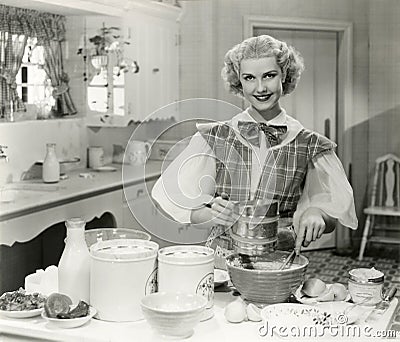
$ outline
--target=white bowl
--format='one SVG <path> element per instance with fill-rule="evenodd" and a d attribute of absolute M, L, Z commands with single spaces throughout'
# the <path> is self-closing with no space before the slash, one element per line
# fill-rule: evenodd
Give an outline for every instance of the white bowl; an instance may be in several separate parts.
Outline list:
<path fill-rule="evenodd" d="M 90 307 L 89 310 L 90 310 L 88 315 L 83 317 L 67 319 L 52 318 L 48 317 L 44 309 L 42 312 L 42 317 L 52 325 L 57 327 L 60 328 L 75 328 L 83 325 L 89 321 L 97 312 L 96 308 Z"/>
<path fill-rule="evenodd" d="M 207 299 L 202 296 L 193 294 L 181 293 L 157 292 L 145 296 L 141 301 L 141 306 L 144 316 L 152 328 L 161 335 L 169 337 L 180 338 L 185 338 L 193 335 L 193 328 L 199 323 L 207 304 Z"/>

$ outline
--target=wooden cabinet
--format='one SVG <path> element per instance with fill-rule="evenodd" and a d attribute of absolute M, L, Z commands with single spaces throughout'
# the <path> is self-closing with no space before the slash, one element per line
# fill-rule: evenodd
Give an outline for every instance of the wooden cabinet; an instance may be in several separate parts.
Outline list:
<path fill-rule="evenodd" d="M 129 75 L 127 82 L 129 90 L 129 97 L 127 105 L 128 111 L 135 118 L 142 120 L 152 114 L 152 118 L 156 118 L 163 117 L 163 113 L 159 112 L 153 113 L 160 108 L 173 102 L 178 100 L 179 92 L 179 73 L 178 66 L 179 62 L 178 39 L 178 26 L 175 20 L 161 18 L 157 16 L 133 12 L 128 14 L 124 19 L 131 34 L 133 43 L 127 47 L 127 55 L 136 60 L 140 68 L 137 74 Z"/>

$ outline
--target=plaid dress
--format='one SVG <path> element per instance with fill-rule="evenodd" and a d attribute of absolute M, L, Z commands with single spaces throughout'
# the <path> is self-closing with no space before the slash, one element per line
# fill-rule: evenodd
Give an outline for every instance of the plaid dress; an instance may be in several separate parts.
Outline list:
<path fill-rule="evenodd" d="M 303 128 L 294 139 L 287 144 L 268 149 L 258 186 L 254 196 L 255 199 L 264 199 L 275 200 L 279 202 L 280 217 L 293 217 L 304 186 L 309 162 L 322 153 L 335 149 L 335 144 L 324 136 Z M 231 201 L 245 201 L 250 199 L 252 151 L 238 139 L 235 130 L 228 124 L 219 124 L 206 130 L 199 131 L 214 152 L 216 160 L 216 187 L 215 196 L 219 196 L 223 193 L 228 194 Z M 219 236 L 221 237 L 217 243 L 222 243 L 222 247 L 229 250 L 230 244 L 221 227 L 214 227 L 206 244 L 215 246 L 214 240 Z"/>

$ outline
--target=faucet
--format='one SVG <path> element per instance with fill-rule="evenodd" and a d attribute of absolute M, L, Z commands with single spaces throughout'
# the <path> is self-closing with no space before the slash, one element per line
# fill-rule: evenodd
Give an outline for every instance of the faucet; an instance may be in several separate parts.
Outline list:
<path fill-rule="evenodd" d="M 6 147 L 8 146 L 0 145 L 0 161 L 1 159 L 5 159 L 6 162 L 8 162 L 8 160 L 9 160 L 7 155 L 5 153 L 4 149 L 8 148 Z"/>

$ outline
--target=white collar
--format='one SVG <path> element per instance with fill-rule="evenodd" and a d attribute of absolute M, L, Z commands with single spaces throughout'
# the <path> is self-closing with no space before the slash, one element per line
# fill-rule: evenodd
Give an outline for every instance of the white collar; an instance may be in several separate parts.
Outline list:
<path fill-rule="evenodd" d="M 281 111 L 278 115 L 271 120 L 268 121 L 263 118 L 259 113 L 253 110 L 251 110 L 251 114 L 249 108 L 246 109 L 246 110 L 242 112 L 235 116 L 232 120 L 232 122 L 235 128 L 237 128 L 237 125 L 238 121 L 264 122 L 268 124 L 269 125 L 288 126 L 287 117 L 286 111 L 283 108 Z"/>

